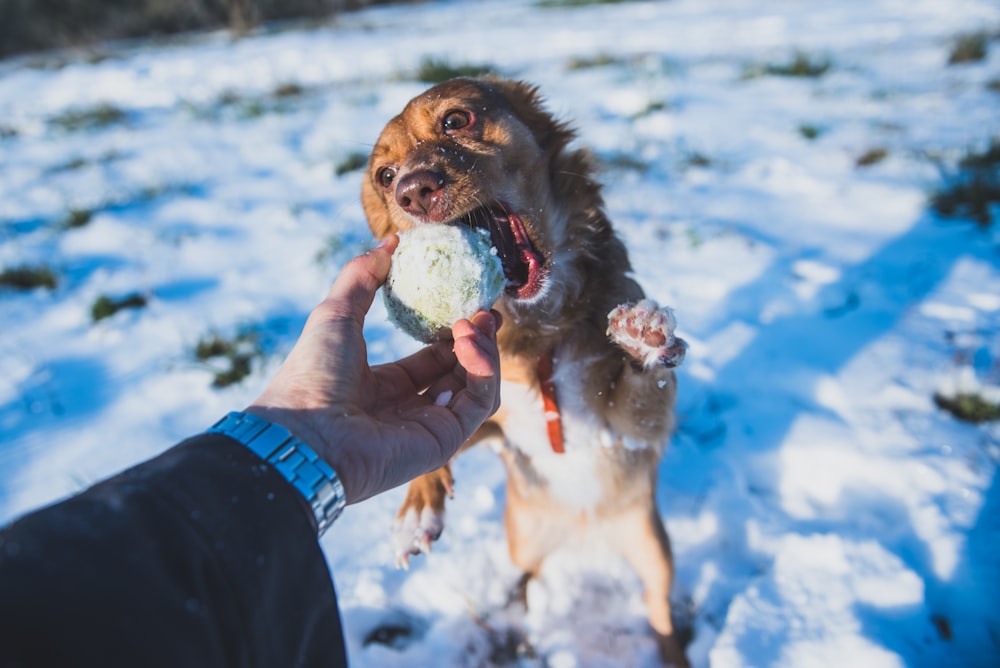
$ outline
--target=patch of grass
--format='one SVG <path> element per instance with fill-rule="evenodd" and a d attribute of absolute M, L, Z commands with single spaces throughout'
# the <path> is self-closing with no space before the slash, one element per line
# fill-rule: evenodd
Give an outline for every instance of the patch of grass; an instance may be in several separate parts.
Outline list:
<path fill-rule="evenodd" d="M 649 102 L 643 109 L 634 115 L 634 118 L 641 118 L 660 111 L 666 111 L 671 107 L 666 101 L 660 100 L 655 100 Z"/>
<path fill-rule="evenodd" d="M 200 339 L 195 348 L 195 356 L 199 361 L 210 363 L 216 368 L 212 385 L 217 388 L 224 388 L 240 382 L 251 373 L 253 360 L 262 356 L 262 351 L 257 336 L 250 332 L 243 332 L 232 338 L 226 338 L 214 333 Z"/>
<path fill-rule="evenodd" d="M 993 215 L 990 209 L 992 205 L 1000 204 L 1000 184 L 980 176 L 974 176 L 968 179 L 953 183 L 949 186 L 935 194 L 932 198 L 932 206 L 937 213 L 948 218 L 963 218 L 971 220 L 983 227 L 989 227 L 993 221 Z"/>
<path fill-rule="evenodd" d="M 65 229 L 75 229 L 83 227 L 90 223 L 95 213 L 89 209 L 70 209 L 60 225 Z"/>
<path fill-rule="evenodd" d="M 96 322 L 110 317 L 122 310 L 143 308 L 148 305 L 148 301 L 147 297 L 139 293 L 133 293 L 120 297 L 115 298 L 105 295 L 101 295 L 96 299 L 91 308 L 92 321 Z"/>
<path fill-rule="evenodd" d="M 124 122 L 127 118 L 127 113 L 116 106 L 107 103 L 103 103 L 89 108 L 74 108 L 65 111 L 51 119 L 50 123 L 68 132 L 102 128 L 115 124 Z"/>
<path fill-rule="evenodd" d="M 46 173 L 53 174 L 75 171 L 97 164 L 108 164 L 124 157 L 123 154 L 117 151 L 111 150 L 95 158 L 79 156 L 70 159 L 47 168 Z"/>
<path fill-rule="evenodd" d="M 811 141 L 817 139 L 822 133 L 822 129 L 817 126 L 809 124 L 801 124 L 798 129 L 798 133 L 804 138 Z"/>
<path fill-rule="evenodd" d="M 416 74 L 418 80 L 425 83 L 436 84 L 458 77 L 468 77 L 472 78 L 481 77 L 492 73 L 496 73 L 496 69 L 491 65 L 479 64 L 462 64 L 456 65 L 447 60 L 433 57 L 426 57 L 421 61 Z"/>
<path fill-rule="evenodd" d="M 238 108 L 238 116 L 243 119 L 256 119 L 268 113 L 268 109 L 262 101 L 258 100 L 249 100 Z"/>
<path fill-rule="evenodd" d="M 987 56 L 989 35 L 984 32 L 976 32 L 974 33 L 969 33 L 958 36 L 953 45 L 947 61 L 949 65 L 953 65 L 984 61 Z"/>
<path fill-rule="evenodd" d="M 300 97 L 306 94 L 307 90 L 306 88 L 299 84 L 294 82 L 288 82 L 277 86 L 272 92 L 272 96 L 279 99 L 292 98 Z"/>
<path fill-rule="evenodd" d="M 970 152 L 960 160 L 959 167 L 966 170 L 989 170 L 996 171 L 1000 170 L 1000 138 L 995 138 L 991 142 L 989 147 L 981 153 Z"/>
<path fill-rule="evenodd" d="M 856 167 L 868 167 L 882 162 L 889 154 L 887 149 L 879 147 L 877 148 L 870 149 L 857 158 L 855 162 Z"/>
<path fill-rule="evenodd" d="M 710 167 L 713 163 L 710 157 L 696 151 L 687 155 L 685 159 L 685 163 L 687 167 L 703 168 Z"/>
<path fill-rule="evenodd" d="M 958 171 L 945 177 L 946 184 L 931 196 L 930 204 L 933 210 L 943 217 L 972 220 L 982 227 L 987 228 L 994 222 L 994 211 L 1000 204 L 1000 137 L 993 140 L 988 148 L 982 152 L 970 152 L 958 162 Z"/>
<path fill-rule="evenodd" d="M 540 0 L 536 3 L 536 7 L 543 8 L 569 8 L 591 6 L 600 5 L 619 4 L 635 0 Z"/>
<path fill-rule="evenodd" d="M 58 173 L 78 170 L 90 165 L 89 161 L 81 157 L 77 157 L 56 165 L 48 169 L 48 173 Z"/>
<path fill-rule="evenodd" d="M 585 57 L 575 57 L 570 59 L 566 65 L 566 69 L 572 71 L 597 68 L 623 64 L 628 61 L 624 59 L 607 53 L 600 53 L 593 56 Z"/>
<path fill-rule="evenodd" d="M 348 173 L 356 171 L 367 167 L 369 158 L 366 153 L 358 152 L 352 152 L 339 161 L 335 167 L 335 173 L 338 177 Z"/>
<path fill-rule="evenodd" d="M 3 270 L 0 274 L 0 286 L 21 291 L 27 291 L 39 288 L 43 288 L 51 290 L 57 288 L 58 278 L 54 271 L 46 266 L 38 266 L 22 265 Z"/>
<path fill-rule="evenodd" d="M 1000 93 L 1000 78 L 995 78 L 988 81 L 984 86 L 989 90 L 996 93 Z M 1 129 L 0 133 L 2 133 Z"/>
<path fill-rule="evenodd" d="M 220 109 L 227 110 L 237 118 L 246 120 L 259 118 L 269 113 L 287 113 L 297 108 L 297 103 L 309 93 L 308 89 L 295 82 L 289 82 L 277 86 L 267 94 L 256 96 L 246 95 L 238 91 L 230 90 L 223 91 L 216 100 L 215 104 L 211 104 L 203 108 L 191 105 L 192 111 L 197 115 L 205 118 L 214 119 L 220 115 Z"/>
<path fill-rule="evenodd" d="M 744 78 L 749 79 L 764 76 L 775 76 L 797 78 L 820 78 L 830 71 L 832 64 L 828 58 L 822 57 L 814 57 L 802 52 L 797 52 L 792 60 L 782 63 L 770 63 L 752 66 L 745 71 Z"/>
<path fill-rule="evenodd" d="M 600 164 L 607 169 L 616 170 L 628 170 L 643 173 L 649 169 L 649 165 L 645 162 L 628 153 L 617 153 L 600 157 Z"/>
<path fill-rule="evenodd" d="M 18 136 L 19 134 L 17 129 L 7 125 L 0 124 L 0 140 L 6 139 L 10 139 Z"/>
<path fill-rule="evenodd" d="M 230 106 L 238 104 L 244 99 L 241 94 L 234 90 L 225 90 L 218 95 L 217 104 L 224 106 Z"/>
<path fill-rule="evenodd" d="M 936 392 L 934 396 L 935 405 L 953 415 L 956 419 L 966 422 L 976 424 L 992 421 L 1000 420 L 1000 405 L 989 402 L 979 395 L 970 393 L 961 393 L 953 397 L 948 397 Z"/>

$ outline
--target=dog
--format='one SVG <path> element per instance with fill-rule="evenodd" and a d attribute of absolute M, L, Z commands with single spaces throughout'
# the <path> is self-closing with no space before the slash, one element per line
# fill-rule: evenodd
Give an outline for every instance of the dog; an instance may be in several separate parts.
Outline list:
<path fill-rule="evenodd" d="M 427 223 L 467 225 L 488 230 L 504 269 L 507 286 L 494 307 L 504 318 L 498 337 L 501 354 L 501 407 L 464 447 L 492 438 L 507 469 L 505 524 L 510 556 L 528 580 L 539 573 L 546 556 L 585 537 L 596 538 L 620 552 L 641 579 L 650 623 L 665 663 L 688 666 L 674 632 L 669 598 L 674 572 L 669 538 L 654 503 L 658 465 L 672 431 L 677 384 L 674 369 L 683 359 L 687 344 L 675 336 L 673 312 L 646 298 L 633 278 L 627 252 L 606 215 L 591 153 L 571 147 L 576 131 L 547 112 L 537 86 L 499 78 L 458 78 L 438 85 L 411 100 L 385 127 L 372 151 L 362 187 L 362 202 L 371 230 L 377 239 Z M 443 530 L 445 499 L 452 496 L 453 479 L 449 465 L 413 480 L 397 517 L 393 540 L 399 565 L 406 566 L 410 555 L 428 551 Z"/>

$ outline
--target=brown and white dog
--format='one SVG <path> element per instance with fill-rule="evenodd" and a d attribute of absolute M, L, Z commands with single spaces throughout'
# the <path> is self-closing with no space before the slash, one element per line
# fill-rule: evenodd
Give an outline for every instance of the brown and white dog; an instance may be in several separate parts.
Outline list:
<path fill-rule="evenodd" d="M 372 232 L 379 238 L 423 224 L 457 224 L 487 228 L 503 263 L 508 286 L 495 307 L 504 316 L 499 338 L 502 363 L 501 410 L 469 442 L 495 438 L 508 472 L 505 517 L 510 556 L 527 577 L 537 574 L 548 554 L 584 538 L 597 538 L 620 552 L 642 580 L 650 624 L 659 636 L 663 659 L 678 666 L 688 665 L 674 635 L 669 598 L 674 573 L 670 545 L 655 505 L 657 467 L 674 425 L 675 367 L 682 361 L 687 344 L 673 336 L 673 314 L 650 301 L 631 277 L 627 252 L 608 221 L 589 153 L 569 148 L 575 132 L 545 111 L 536 88 L 524 83 L 495 79 L 456 79 L 434 87 L 410 101 L 386 126 L 372 151 L 361 198 Z M 402 566 L 411 554 L 425 552 L 442 531 L 445 499 L 453 490 L 448 466 L 414 480 L 397 518 L 393 544 Z"/>

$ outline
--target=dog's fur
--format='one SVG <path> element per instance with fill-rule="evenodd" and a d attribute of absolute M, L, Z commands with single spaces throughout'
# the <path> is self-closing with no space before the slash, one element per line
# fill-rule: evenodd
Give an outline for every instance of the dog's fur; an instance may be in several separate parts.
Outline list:
<path fill-rule="evenodd" d="M 655 505 L 657 466 L 672 429 L 676 382 L 672 369 L 683 357 L 685 344 L 672 336 L 673 317 L 647 299 L 631 277 L 627 251 L 607 220 L 589 153 L 569 148 L 575 132 L 545 111 L 537 90 L 523 82 L 457 79 L 439 85 L 417 97 L 386 125 L 372 153 L 361 196 L 372 232 L 379 238 L 421 224 L 468 224 L 494 228 L 494 239 L 504 262 L 509 287 L 494 307 L 504 316 L 499 335 L 502 364 L 502 403 L 499 412 L 469 442 L 495 438 L 508 472 L 505 520 L 511 558 L 529 577 L 538 573 L 547 555 L 584 537 L 599 539 L 621 553 L 642 579 L 651 626 L 657 632 L 665 661 L 687 665 L 673 633 L 669 597 L 674 572 L 669 541 Z M 451 471 L 446 467 L 413 481 L 398 517 L 395 541 L 400 561 L 427 549 L 442 531 L 445 497 L 451 495 Z M 540 389 L 539 360 L 551 355 L 565 453 L 556 453 L 550 444 Z"/>

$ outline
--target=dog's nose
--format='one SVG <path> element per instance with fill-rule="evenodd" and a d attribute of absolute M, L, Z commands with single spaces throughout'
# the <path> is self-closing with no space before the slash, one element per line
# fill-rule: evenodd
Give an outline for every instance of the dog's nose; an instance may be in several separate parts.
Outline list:
<path fill-rule="evenodd" d="M 407 174 L 398 181 L 395 192 L 396 201 L 401 208 L 412 215 L 423 216 L 431 212 L 440 199 L 444 185 L 444 176 L 438 172 L 427 169 L 421 169 Z"/>

